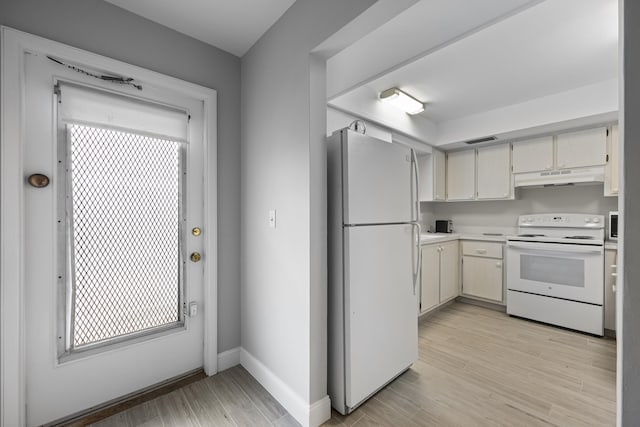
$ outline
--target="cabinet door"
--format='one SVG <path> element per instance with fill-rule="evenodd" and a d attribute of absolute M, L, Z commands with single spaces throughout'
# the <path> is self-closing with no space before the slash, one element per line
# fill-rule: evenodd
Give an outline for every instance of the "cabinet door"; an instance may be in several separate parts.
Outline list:
<path fill-rule="evenodd" d="M 440 245 L 436 244 L 424 245 L 421 248 L 422 263 L 421 282 L 421 304 L 420 311 L 425 312 L 440 303 L 439 295 L 440 267 Z"/>
<path fill-rule="evenodd" d="M 616 266 L 616 260 L 617 250 L 605 250 L 605 262 L 604 275 L 605 279 L 604 281 L 605 285 L 604 304 L 604 329 L 616 330 L 616 311 L 614 287 L 616 284 L 616 277 L 611 275 L 617 271 Z"/>
<path fill-rule="evenodd" d="M 466 295 L 478 297 L 498 302 L 502 302 L 503 298 L 503 265 L 502 260 L 493 258 L 488 258 L 469 256 L 464 256 L 462 263 L 462 293 Z"/>
<path fill-rule="evenodd" d="M 608 157 L 606 170 L 604 187 L 605 189 L 605 196 L 616 196 L 619 192 L 619 172 L 618 163 L 619 159 L 618 155 L 619 151 L 618 132 L 618 125 L 613 125 L 609 136 L 608 145 Z"/>
<path fill-rule="evenodd" d="M 563 134 L 558 135 L 556 141 L 556 166 L 558 169 L 590 166 L 605 165 L 606 159 L 606 128 L 598 128 Z"/>
<path fill-rule="evenodd" d="M 434 183 L 433 182 L 434 195 L 433 200 L 445 200 L 446 196 L 446 161 L 445 154 L 442 152 L 437 150 L 433 150 L 433 161 L 434 171 L 433 175 Z"/>
<path fill-rule="evenodd" d="M 458 241 L 445 242 L 447 243 L 440 244 L 441 249 L 440 256 L 440 302 L 444 302 L 459 295 L 459 267 L 460 263 L 459 246 Z"/>
<path fill-rule="evenodd" d="M 478 148 L 477 155 L 477 199 L 503 199 L 510 198 L 512 193 L 511 176 L 511 152 L 509 143 L 500 145 Z"/>
<path fill-rule="evenodd" d="M 446 176 L 447 196 L 447 200 L 470 200 L 474 199 L 475 191 L 475 150 L 465 150 L 456 152 L 448 153 L 447 158 L 447 172 Z"/>
<path fill-rule="evenodd" d="M 512 159 L 513 163 L 513 173 L 519 173 L 549 170 L 553 168 L 553 137 L 546 137 L 513 143 Z"/>
<path fill-rule="evenodd" d="M 445 173 L 446 162 L 444 153 L 434 149 L 431 154 L 427 154 L 418 156 L 419 180 L 419 188 L 420 192 L 419 197 L 420 201 L 443 201 L 446 197 L 446 192 L 445 181 L 446 177 Z"/>

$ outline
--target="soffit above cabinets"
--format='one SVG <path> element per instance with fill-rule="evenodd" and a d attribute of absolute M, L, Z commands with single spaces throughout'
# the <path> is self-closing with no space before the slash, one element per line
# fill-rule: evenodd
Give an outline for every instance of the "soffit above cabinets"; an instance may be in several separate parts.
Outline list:
<path fill-rule="evenodd" d="M 403 38 L 410 47 L 400 46 L 399 50 L 407 51 L 422 43 L 425 53 L 402 61 L 382 72 L 378 72 L 362 78 L 361 82 L 340 92 L 339 84 L 332 87 L 338 94 L 329 97 L 328 105 L 395 129 L 434 145 L 450 148 L 464 140 L 534 128 L 539 124 L 553 124 L 555 116 L 568 121 L 593 116 L 596 122 L 610 120 L 617 109 L 618 39 L 618 0 L 555 0 L 520 2 L 509 2 L 511 7 L 498 1 L 488 2 L 495 16 L 479 13 L 479 2 L 472 0 L 456 0 L 449 2 L 452 7 L 446 9 L 436 1 L 423 0 L 390 22 L 398 28 L 401 19 L 412 20 L 411 13 L 421 6 L 425 12 L 432 6 L 438 13 L 438 22 L 432 17 L 425 18 L 424 30 Z M 411 118 L 402 117 L 377 100 L 378 93 L 391 87 L 397 87 L 426 103 L 425 111 Z M 374 52 L 370 46 L 372 40 L 365 40 L 348 48 L 364 58 L 368 55 L 391 56 L 400 54 L 390 45 L 377 41 L 378 47 Z M 328 82 L 335 81 L 333 74 L 349 61 L 338 54 L 328 62 Z M 468 16 L 478 16 L 475 29 Z M 512 120 L 513 128 L 499 121 Z M 432 35 L 434 25 L 442 29 Z M 458 34 L 451 34 L 450 28 L 457 28 Z M 462 20 L 467 28 L 459 27 Z"/>
<path fill-rule="evenodd" d="M 285 12 L 296 0 L 271 0 L 267 1 L 253 0 L 189 0 L 173 1 L 139 0 L 132 1 L 124 0 L 105 0 L 110 3 L 226 51 L 240 57 L 246 53 L 249 49 Z"/>

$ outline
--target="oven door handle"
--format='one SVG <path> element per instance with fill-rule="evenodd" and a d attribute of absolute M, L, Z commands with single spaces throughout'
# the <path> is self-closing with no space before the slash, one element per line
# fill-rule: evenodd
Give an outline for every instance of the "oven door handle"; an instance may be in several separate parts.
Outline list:
<path fill-rule="evenodd" d="M 549 251 L 571 253 L 591 253 L 602 254 L 604 250 L 602 246 L 578 245 L 571 245 L 547 243 L 526 242 L 508 241 L 506 245 L 510 248 L 526 250 Z"/>

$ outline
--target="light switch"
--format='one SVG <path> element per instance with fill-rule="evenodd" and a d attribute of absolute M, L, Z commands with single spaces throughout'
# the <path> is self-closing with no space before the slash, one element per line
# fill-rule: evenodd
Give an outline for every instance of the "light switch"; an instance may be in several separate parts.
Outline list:
<path fill-rule="evenodd" d="M 269 227 L 272 228 L 276 229 L 276 210 L 269 210 Z"/>
<path fill-rule="evenodd" d="M 197 315 L 198 311 L 198 309 L 197 302 L 190 302 L 189 305 L 189 317 L 194 317 Z"/>

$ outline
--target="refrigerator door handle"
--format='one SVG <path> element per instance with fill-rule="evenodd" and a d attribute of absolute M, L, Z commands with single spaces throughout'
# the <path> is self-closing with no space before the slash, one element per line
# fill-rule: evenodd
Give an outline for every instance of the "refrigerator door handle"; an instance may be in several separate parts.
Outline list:
<path fill-rule="evenodd" d="M 413 275 L 414 280 L 413 283 L 413 295 L 417 295 L 417 287 L 420 276 L 422 264 L 421 249 L 420 241 L 421 231 L 421 225 L 417 222 L 411 222 L 413 229 L 417 230 L 417 235 L 415 240 L 416 248 L 416 258 L 415 266 L 416 264 L 416 269 Z"/>
<path fill-rule="evenodd" d="M 419 188 L 419 174 L 417 156 L 415 149 L 411 149 L 411 157 L 414 174 L 415 182 L 415 200 L 414 202 L 416 214 L 415 219 L 412 220 L 417 223 L 420 219 L 419 217 L 420 213 Z M 412 213 L 414 208 L 412 207 Z"/>

